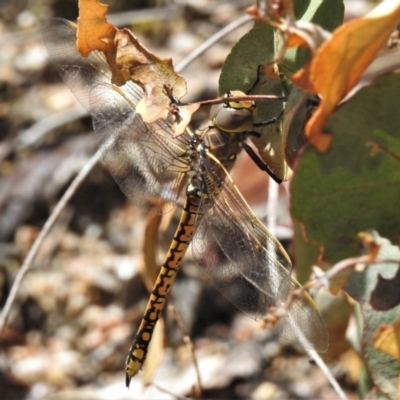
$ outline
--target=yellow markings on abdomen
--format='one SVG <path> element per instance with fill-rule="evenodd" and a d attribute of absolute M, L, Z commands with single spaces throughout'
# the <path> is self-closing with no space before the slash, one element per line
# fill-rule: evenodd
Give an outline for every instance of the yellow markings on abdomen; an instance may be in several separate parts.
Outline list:
<path fill-rule="evenodd" d="M 130 349 L 126 362 L 126 386 L 128 387 L 131 379 L 139 372 L 146 358 L 149 344 L 153 335 L 154 329 L 164 307 L 166 299 L 175 278 L 182 259 L 184 256 L 193 237 L 194 229 L 194 224 L 198 216 L 196 212 L 198 207 L 195 197 L 188 195 L 186 199 L 182 214 L 176 231 L 165 261 L 162 266 L 149 300 L 140 325 L 134 341 Z"/>

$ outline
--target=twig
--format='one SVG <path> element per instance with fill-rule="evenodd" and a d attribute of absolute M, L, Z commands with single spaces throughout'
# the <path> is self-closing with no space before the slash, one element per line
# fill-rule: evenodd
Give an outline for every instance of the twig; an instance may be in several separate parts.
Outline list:
<path fill-rule="evenodd" d="M 182 396 L 180 396 L 160 386 L 153 382 L 150 385 L 155 387 L 156 388 L 160 391 L 164 393 L 168 394 L 174 397 L 179 400 L 186 400 L 189 398 Z"/>
<path fill-rule="evenodd" d="M 70 109 L 61 111 L 48 116 L 38 121 L 27 129 L 19 133 L 16 139 L 8 143 L 5 143 L 1 152 L 0 153 L 0 161 L 2 161 L 11 154 L 14 150 L 29 146 L 35 145 L 45 136 L 51 131 L 65 124 L 83 117 L 90 114 L 80 105 Z"/>
<path fill-rule="evenodd" d="M 164 23 L 166 21 L 180 18 L 183 13 L 183 7 L 179 5 L 169 4 L 169 5 L 139 10 L 125 11 L 117 13 L 112 13 L 107 15 L 107 19 L 112 25 L 121 26 L 132 26 L 140 24 L 160 23 Z"/>
<path fill-rule="evenodd" d="M 13 303 L 15 299 L 23 279 L 31 267 L 40 248 L 40 247 L 54 225 L 61 213 L 80 185 L 101 158 L 102 154 L 99 149 L 91 158 L 75 178 L 62 197 L 55 207 L 40 233 L 33 244 L 18 273 L 11 289 L 5 305 L 0 316 L 0 336 L 7 322 L 11 309 Z"/>
<path fill-rule="evenodd" d="M 175 69 L 179 72 L 186 68 L 190 64 L 212 46 L 225 36 L 235 30 L 239 27 L 253 20 L 249 15 L 244 15 L 231 23 L 213 35 L 182 60 L 177 65 Z"/>
<path fill-rule="evenodd" d="M 268 192 L 267 205 L 267 227 L 271 234 L 275 236 L 277 227 L 277 213 L 279 193 L 279 185 L 274 181 L 272 177 L 269 176 Z"/>
<path fill-rule="evenodd" d="M 299 287 L 298 289 L 291 291 L 286 302 L 282 306 L 272 307 L 270 308 L 272 312 L 270 316 L 263 318 L 264 328 L 272 327 L 282 320 L 280 319 L 285 318 L 284 323 L 288 323 L 297 336 L 297 341 L 312 360 L 314 360 L 337 394 L 340 399 L 345 400 L 347 399 L 347 397 L 337 381 L 330 371 L 328 367 L 314 348 L 313 344 L 307 339 L 294 320 L 288 317 L 288 311 L 295 298 L 300 296 L 304 289 L 303 287 Z"/>
<path fill-rule="evenodd" d="M 198 102 L 201 106 L 208 105 L 212 105 L 216 104 L 233 102 L 246 101 L 274 101 L 283 102 L 287 101 L 287 97 L 283 96 L 269 95 L 245 95 L 241 96 L 237 96 L 221 97 L 214 99 L 206 100 Z"/>
<path fill-rule="evenodd" d="M 315 349 L 313 345 L 305 336 L 301 330 L 291 318 L 287 318 L 286 321 L 291 325 L 291 329 L 298 335 L 298 341 L 299 343 L 311 359 L 314 360 L 331 385 L 341 400 L 346 400 L 348 399 L 346 395 L 333 375 L 326 364 Z M 304 291 L 304 287 L 300 287 L 299 290 L 295 290 L 290 293 L 288 300 L 285 304 L 285 309 L 287 310 L 296 297 L 301 296 Z"/>
<path fill-rule="evenodd" d="M 15 142 L 15 146 L 16 148 L 29 146 L 35 144 L 44 136 L 50 131 L 71 122 L 79 119 L 85 116 L 89 115 L 88 111 L 79 104 L 73 108 L 67 110 L 63 110 L 59 112 L 52 114 L 38 121 L 31 126 L 27 129 L 19 133 L 16 141 Z"/>
<path fill-rule="evenodd" d="M 268 328 L 273 326 L 280 322 L 282 318 L 285 318 L 284 323 L 288 323 L 297 336 L 297 341 L 312 360 L 314 360 L 337 394 L 340 399 L 345 400 L 347 399 L 347 397 L 337 381 L 330 371 L 328 367 L 314 348 L 313 344 L 308 340 L 292 318 L 288 318 L 288 311 L 295 298 L 302 296 L 302 292 L 305 290 L 304 287 L 299 287 L 298 289 L 292 290 L 284 304 L 274 307 L 270 307 L 271 315 L 267 315 L 263 320 L 264 328 Z"/>
<path fill-rule="evenodd" d="M 192 355 L 193 363 L 194 364 L 197 377 L 198 385 L 198 389 L 197 391 L 195 390 L 196 395 L 199 395 L 195 397 L 200 397 L 202 390 L 201 377 L 199 368 L 197 360 L 195 353 L 194 346 L 188 333 L 187 332 L 177 311 L 173 305 L 169 305 L 169 309 L 172 313 L 176 322 L 176 323 L 182 334 L 183 338 L 183 340 L 189 349 Z"/>
<path fill-rule="evenodd" d="M 393 263 L 400 264 L 400 259 L 378 259 L 380 258 L 371 259 L 371 255 L 363 255 L 365 256 L 352 257 L 342 260 L 334 265 L 328 270 L 326 272 L 322 271 L 319 267 L 314 266 L 314 279 L 311 279 L 310 281 L 303 285 L 303 289 L 307 290 L 312 287 L 314 288 L 323 287 L 329 287 L 329 282 L 334 276 L 347 269 L 353 268 L 357 265 L 362 264 L 371 265 L 381 263 Z"/>
<path fill-rule="evenodd" d="M 326 364 L 320 356 L 314 349 L 305 347 L 304 349 L 308 355 L 318 366 L 329 382 L 341 400 L 347 400 L 348 398 L 331 372 Z"/>

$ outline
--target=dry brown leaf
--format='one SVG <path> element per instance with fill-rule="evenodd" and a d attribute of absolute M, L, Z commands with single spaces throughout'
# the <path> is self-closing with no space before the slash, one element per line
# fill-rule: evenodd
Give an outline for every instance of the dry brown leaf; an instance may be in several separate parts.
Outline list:
<path fill-rule="evenodd" d="M 152 123 L 160 119 L 165 119 L 169 117 L 171 104 L 176 100 L 180 100 L 186 93 L 186 82 L 184 78 L 175 72 L 170 58 L 164 59 L 158 57 L 141 44 L 133 33 L 126 29 L 122 29 L 116 33 L 115 41 L 117 48 L 116 63 L 123 72 L 124 76 L 129 76 L 132 81 L 142 87 L 145 92 L 145 96 L 138 104 L 136 110 L 141 115 L 144 122 L 148 123 Z"/>
<path fill-rule="evenodd" d="M 331 37 L 331 33 L 325 30 L 319 26 L 310 22 L 298 20 L 293 22 L 295 23 L 291 26 L 288 26 L 285 30 L 287 36 L 286 39 L 285 46 L 286 48 L 301 46 L 310 48 L 311 51 L 314 52 L 326 41 Z"/>
<path fill-rule="evenodd" d="M 374 335 L 373 340 L 373 344 L 375 348 L 395 358 L 400 362 L 400 320 L 398 320 L 390 325 L 382 325 L 378 327 Z M 397 381 L 397 388 L 400 393 L 400 374 Z"/>
<path fill-rule="evenodd" d="M 117 28 L 107 22 L 105 15 L 108 9 L 108 5 L 101 4 L 96 0 L 79 0 L 79 15 L 78 22 L 77 43 L 78 51 L 86 58 L 92 50 L 98 50 L 104 52 L 108 52 L 114 47 L 113 42 Z"/>
<path fill-rule="evenodd" d="M 378 327 L 374 335 L 373 340 L 373 344 L 375 348 L 387 354 L 392 356 L 400 362 L 400 320 L 397 320 L 396 322 L 390 325 L 383 325 Z"/>
<path fill-rule="evenodd" d="M 146 220 L 145 233 L 144 231 L 142 250 L 144 260 L 143 267 L 140 272 L 143 280 L 149 293 L 150 293 L 153 288 L 159 272 L 160 270 L 159 266 L 157 262 L 158 238 L 158 234 L 162 216 L 161 214 L 149 214 Z"/>
<path fill-rule="evenodd" d="M 199 109 L 200 105 L 200 103 L 190 103 L 192 104 L 182 105 L 178 107 L 178 114 L 173 125 L 172 125 L 174 132 L 174 137 L 176 137 L 184 133 L 186 129 L 192 118 L 192 115 Z"/>
<path fill-rule="evenodd" d="M 320 26 L 308 21 L 296 20 L 294 10 L 293 0 L 269 0 L 266 7 L 265 16 L 261 13 L 259 8 L 255 6 L 249 7 L 246 12 L 255 19 L 267 22 L 276 28 L 280 30 L 283 35 L 284 43 L 282 50 L 282 56 L 286 49 L 294 47 L 308 47 L 313 52 L 317 50 L 319 46 L 331 36 L 331 33 L 325 30 Z"/>
<path fill-rule="evenodd" d="M 341 364 L 345 368 L 346 372 L 346 379 L 349 379 L 351 383 L 355 385 L 359 382 L 359 378 L 363 368 L 363 363 L 361 359 L 359 354 L 353 349 L 349 349 L 344 353 L 340 357 Z"/>
<path fill-rule="evenodd" d="M 97 50 L 103 52 L 112 73 L 112 83 L 121 86 L 126 82 L 115 62 L 116 48 L 115 50 L 114 40 L 117 30 L 113 25 L 109 24 L 105 16 L 108 9 L 108 5 L 101 4 L 96 0 L 79 0 L 79 13 L 77 35 L 77 49 L 83 57 L 87 57 L 91 51 Z"/>
<path fill-rule="evenodd" d="M 335 109 L 338 103 L 346 96 L 359 80 L 365 70 L 375 57 L 380 48 L 385 44 L 388 38 L 398 24 L 400 17 L 400 1 L 385 0 L 366 16 L 350 22 L 338 28 L 334 33 L 331 39 L 325 42 L 318 50 L 308 66 L 292 76 L 293 82 L 304 89 L 312 93 L 318 93 L 322 99 L 321 103 L 317 110 L 307 124 L 305 133 L 308 139 L 319 151 L 324 152 L 328 150 L 332 136 L 323 132 L 324 125 L 328 117 Z"/>
<path fill-rule="evenodd" d="M 360 232 L 357 236 L 358 236 L 358 238 L 362 243 L 365 250 L 367 250 L 368 254 L 370 258 L 371 262 L 374 262 L 378 254 L 381 247 L 381 244 L 378 243 L 375 238 L 371 233 L 367 232 Z"/>
<path fill-rule="evenodd" d="M 199 106 L 182 107 L 176 104 L 186 93 L 186 80 L 175 72 L 170 58 L 164 59 L 158 57 L 141 44 L 134 34 L 127 29 L 120 30 L 108 22 L 105 16 L 108 6 L 102 4 L 95 0 L 79 0 L 79 11 L 77 41 L 78 50 L 85 58 L 93 50 L 103 52 L 112 73 L 112 83 L 118 86 L 123 86 L 126 82 L 131 81 L 140 86 L 144 91 L 144 96 L 135 108 L 145 123 L 153 123 L 160 119 L 166 119 L 171 115 L 175 116 L 177 130 L 176 134 L 180 134 L 184 131 L 192 116 Z"/>
<path fill-rule="evenodd" d="M 156 373 L 161 363 L 164 356 L 165 343 L 165 326 L 164 319 L 162 316 L 158 321 L 155 327 L 152 339 L 150 342 L 149 347 L 147 358 L 143 366 L 143 374 L 142 378 L 144 386 L 149 386 L 153 380 Z"/>

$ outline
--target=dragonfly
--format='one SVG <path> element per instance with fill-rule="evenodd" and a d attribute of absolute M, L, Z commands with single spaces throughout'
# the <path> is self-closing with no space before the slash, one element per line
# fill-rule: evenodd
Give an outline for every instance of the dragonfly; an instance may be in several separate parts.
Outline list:
<path fill-rule="evenodd" d="M 292 275 L 291 260 L 280 243 L 254 214 L 229 175 L 239 153 L 248 147 L 245 142 L 251 133 L 254 122 L 254 102 L 232 102 L 212 107 L 211 123 L 207 128 L 193 133 L 189 130 L 176 138 L 169 120 L 161 120 L 147 125 L 135 111 L 136 105 L 144 95 L 142 89 L 131 81 L 117 87 L 111 83 L 111 73 L 102 53 L 92 51 L 86 59 L 76 50 L 76 25 L 64 19 L 51 19 L 44 24 L 43 36 L 51 60 L 65 82 L 84 107 L 90 112 L 106 165 L 120 188 L 133 203 L 152 213 L 168 212 L 184 190 L 185 200 L 181 216 L 171 244 L 152 291 L 140 325 L 126 360 L 126 386 L 140 370 L 146 358 L 149 344 L 182 260 L 190 244 L 197 265 L 218 290 L 240 309 L 256 320 L 262 319 L 272 307 L 287 303 L 290 292 L 301 287 Z M 280 335 L 289 340 L 325 352 L 328 343 L 325 325 L 317 307 L 306 291 L 292 298 L 285 317 L 276 327 Z"/>

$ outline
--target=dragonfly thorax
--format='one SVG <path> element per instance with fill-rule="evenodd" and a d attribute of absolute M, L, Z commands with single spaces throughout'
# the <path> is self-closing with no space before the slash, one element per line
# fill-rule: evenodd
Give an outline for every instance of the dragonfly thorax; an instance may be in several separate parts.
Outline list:
<path fill-rule="evenodd" d="M 204 153 L 203 162 L 207 162 L 206 152 L 210 152 L 214 157 L 218 159 L 221 164 L 229 171 L 233 165 L 237 158 L 237 156 L 243 148 L 243 141 L 246 139 L 245 134 L 238 133 L 234 134 L 225 132 L 215 127 L 209 127 L 205 135 L 203 142 L 200 146 L 202 146 L 199 152 L 200 155 Z"/>
<path fill-rule="evenodd" d="M 240 133 L 233 135 L 211 126 L 202 134 L 202 139 L 196 147 L 197 155 L 197 162 L 193 163 L 194 169 L 194 173 L 187 188 L 187 194 L 195 197 L 212 206 L 212 198 L 216 197 L 223 187 L 226 176 L 226 171 L 229 171 L 233 166 L 239 153 L 243 148 L 243 140 L 245 140 L 245 135 Z"/>

